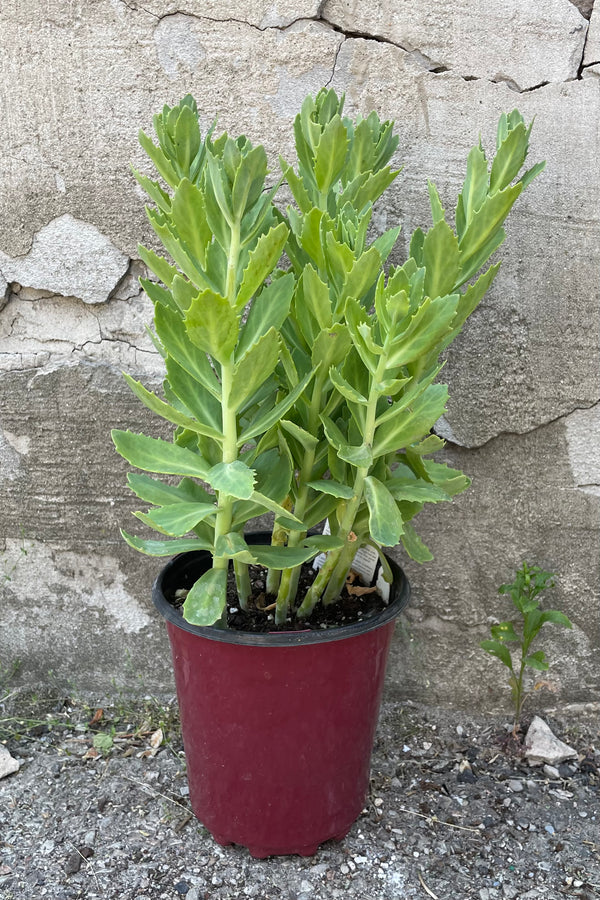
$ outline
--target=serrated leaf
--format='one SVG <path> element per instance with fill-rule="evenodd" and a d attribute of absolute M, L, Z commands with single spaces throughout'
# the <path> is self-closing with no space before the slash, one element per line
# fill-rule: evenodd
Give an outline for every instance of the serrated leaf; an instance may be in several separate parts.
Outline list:
<path fill-rule="evenodd" d="M 388 356 L 389 366 L 399 367 L 407 364 L 417 359 L 432 349 L 448 334 L 457 309 L 459 298 L 458 294 L 434 298 L 427 297 L 412 316 L 408 325 L 392 342 Z"/>
<path fill-rule="evenodd" d="M 138 245 L 138 253 L 140 258 L 149 269 L 168 287 L 172 287 L 173 279 L 178 272 L 177 268 L 171 265 L 168 261 L 151 250 L 142 245 Z"/>
<path fill-rule="evenodd" d="M 267 171 L 267 160 L 264 148 L 259 144 L 242 157 L 233 182 L 232 193 L 232 205 L 234 217 L 238 219 L 242 217 L 245 211 L 254 205 L 262 192 Z"/>
<path fill-rule="evenodd" d="M 529 131 L 522 122 L 510 130 L 498 149 L 492 164 L 490 178 L 490 194 L 494 193 L 505 188 L 518 173 L 526 157 L 529 137 Z"/>
<path fill-rule="evenodd" d="M 227 574 L 226 569 L 217 569 L 211 568 L 197 580 L 188 593 L 183 606 L 183 613 L 184 619 L 192 624 L 200 626 L 207 626 L 212 625 L 220 619 L 226 605 L 226 596 Z"/>
<path fill-rule="evenodd" d="M 364 484 L 365 498 L 369 512 L 369 532 L 372 539 L 383 546 L 397 546 L 404 529 L 402 518 L 394 498 L 382 482 L 372 476 L 366 476 Z"/>
<path fill-rule="evenodd" d="M 173 166 L 161 148 L 156 146 L 153 142 L 150 137 L 140 130 L 138 134 L 138 139 L 140 144 L 148 156 L 152 161 L 158 171 L 170 188 L 175 188 L 180 179 Z"/>
<path fill-rule="evenodd" d="M 231 532 L 218 537 L 215 544 L 215 557 L 234 559 L 239 562 L 247 564 L 255 564 L 257 560 L 251 549 L 240 534 L 236 532 Z"/>
<path fill-rule="evenodd" d="M 198 484 L 189 478 L 184 478 L 177 485 L 165 483 L 148 475 L 129 472 L 127 476 L 127 482 L 129 487 L 139 499 L 143 500 L 155 506 L 163 506 L 186 501 L 203 502 L 214 502 L 214 497 Z"/>
<path fill-rule="evenodd" d="M 173 393 L 201 426 L 193 429 L 218 441 L 223 440 L 222 427 L 222 406 L 220 400 L 214 397 L 213 393 L 202 389 L 206 387 L 205 380 L 199 384 L 197 379 L 192 376 L 170 356 L 167 356 L 166 362 L 167 380 L 166 384 Z M 206 379 L 219 386 L 213 372 L 206 374 Z"/>
<path fill-rule="evenodd" d="M 244 500 L 250 499 L 254 491 L 255 472 L 239 460 L 235 460 L 231 462 L 222 462 L 212 467 L 207 473 L 205 479 L 215 491 L 221 492 L 229 496 Z"/>
<path fill-rule="evenodd" d="M 291 568 L 301 565 L 316 556 L 319 551 L 317 547 L 282 547 L 263 545 L 255 545 L 252 549 L 258 563 L 269 568 L 280 570 Z"/>
<path fill-rule="evenodd" d="M 206 198 L 200 189 L 188 179 L 186 178 L 181 181 L 176 190 L 173 197 L 171 216 L 176 229 L 192 254 L 196 257 L 202 266 L 206 268 L 206 250 L 212 239 L 212 232 L 207 220 L 206 209 Z"/>
<path fill-rule="evenodd" d="M 138 551 L 146 555 L 154 557 L 160 557 L 173 556 L 179 553 L 201 550 L 212 551 L 212 545 L 208 542 L 197 538 L 193 538 L 170 540 L 163 541 L 159 540 L 147 540 L 138 538 L 129 534 L 121 529 L 121 535 L 129 546 Z"/>
<path fill-rule="evenodd" d="M 337 498 L 350 499 L 353 497 L 353 489 L 348 485 L 340 483 L 332 479 L 322 480 L 308 481 L 307 486 L 321 493 L 327 494 Z"/>
<path fill-rule="evenodd" d="M 348 381 L 332 366 L 329 371 L 329 376 L 333 384 L 339 392 L 346 400 L 363 405 L 367 405 L 368 403 L 367 399 L 357 390 L 350 385 Z"/>
<path fill-rule="evenodd" d="M 155 325 L 158 336 L 166 351 L 176 362 L 180 366 L 194 378 L 215 398 L 220 401 L 221 397 L 221 387 L 204 351 L 198 352 L 198 348 L 192 343 L 186 331 L 184 323 L 180 315 L 167 308 L 159 307 L 155 311 Z"/>
<path fill-rule="evenodd" d="M 297 441 L 298 441 L 305 450 L 310 451 L 314 450 L 318 443 L 318 437 L 311 434 L 295 423 L 285 419 L 280 419 L 280 426 Z"/>
<path fill-rule="evenodd" d="M 348 152 L 349 144 L 348 131 L 339 115 L 335 115 L 327 124 L 321 134 L 315 153 L 314 173 L 317 185 L 322 194 L 326 194 L 340 177 L 343 170 Z"/>
<path fill-rule="evenodd" d="M 509 642 L 519 642 L 520 638 L 516 633 L 512 622 L 502 622 L 491 626 L 491 632 L 492 636 L 495 640 Z"/>
<path fill-rule="evenodd" d="M 435 384 L 429 386 L 413 403 L 412 408 L 402 411 L 394 418 L 379 426 L 376 431 L 373 450 L 373 454 L 375 458 L 388 453 L 394 452 L 410 445 L 426 435 L 445 410 L 448 394 L 447 385 Z"/>
<path fill-rule="evenodd" d="M 420 503 L 429 502 L 438 502 L 451 500 L 451 496 L 438 486 L 422 479 L 413 479 L 397 477 L 385 480 L 385 485 L 394 499 L 398 501 L 416 502 Z"/>
<path fill-rule="evenodd" d="M 272 407 L 268 408 L 243 430 L 238 439 L 237 446 L 239 447 L 246 443 L 251 439 L 263 434 L 280 421 L 297 400 L 302 394 L 314 376 L 314 372 L 312 370 L 303 378 L 287 396 Z"/>
<path fill-rule="evenodd" d="M 235 410 L 242 408 L 246 400 L 252 396 L 267 380 L 273 373 L 278 362 L 280 341 L 275 329 L 271 328 L 237 361 L 234 367 L 230 400 Z"/>
<path fill-rule="evenodd" d="M 429 549 L 423 542 L 411 524 L 405 518 L 404 523 L 404 531 L 401 537 L 401 541 L 405 550 L 410 557 L 417 562 L 424 563 L 433 560 L 433 555 Z"/>
<path fill-rule="evenodd" d="M 126 374 L 123 375 L 132 391 L 148 409 L 168 421 L 216 440 L 222 440 L 223 436 L 220 431 L 198 420 L 186 415 L 160 399 L 153 393 L 149 391 L 141 384 Z"/>
<path fill-rule="evenodd" d="M 150 510 L 147 514 L 141 513 L 136 514 L 140 520 L 165 534 L 177 537 L 183 536 L 193 529 L 196 525 L 217 512 L 216 503 L 205 503 L 181 502 Z"/>
<path fill-rule="evenodd" d="M 228 362 L 236 345 L 238 334 L 238 322 L 237 315 L 226 299 L 210 290 L 204 290 L 192 302 L 186 313 L 185 320 L 186 331 L 192 343 L 222 363 Z"/>
<path fill-rule="evenodd" d="M 264 288 L 251 304 L 247 319 L 244 325 L 235 355 L 241 356 L 271 328 L 279 331 L 289 314 L 291 300 L 295 284 L 295 276 L 291 272 L 277 278 Z"/>
<path fill-rule="evenodd" d="M 471 223 L 474 215 L 481 207 L 487 195 L 489 179 L 486 155 L 480 146 L 474 146 L 469 153 L 467 160 L 467 167 L 466 176 L 461 195 L 461 212 L 464 218 L 464 227 Z M 463 230 L 459 226 L 458 215 L 457 211 L 457 232 L 462 238 Z"/>
<path fill-rule="evenodd" d="M 522 184 L 518 183 L 487 197 L 482 205 L 474 214 L 459 243 L 460 252 L 461 278 L 465 280 L 477 270 L 473 268 L 475 262 L 481 258 L 481 251 L 488 246 L 494 247 L 493 238 L 506 218 L 522 189 Z M 481 266 L 485 260 L 481 260 L 477 267 Z"/>
<path fill-rule="evenodd" d="M 184 447 L 169 443 L 163 440 L 127 431 L 113 430 L 111 435 L 118 453 L 134 466 L 143 470 L 160 474 L 191 475 L 205 480 L 208 473 L 208 467 L 200 455 Z"/>
<path fill-rule="evenodd" d="M 451 227 L 443 219 L 435 224 L 433 228 L 428 231 L 423 242 L 423 263 L 426 269 L 424 286 L 426 294 L 431 298 L 442 297 L 451 293 L 459 273 L 460 258 L 458 240 Z"/>
<path fill-rule="evenodd" d="M 267 233 L 260 236 L 254 249 L 250 251 L 248 264 L 243 274 L 241 284 L 235 300 L 235 305 L 237 309 L 243 308 L 260 288 L 267 277 L 271 274 L 280 258 L 289 232 L 287 225 L 283 222 L 271 228 Z"/>

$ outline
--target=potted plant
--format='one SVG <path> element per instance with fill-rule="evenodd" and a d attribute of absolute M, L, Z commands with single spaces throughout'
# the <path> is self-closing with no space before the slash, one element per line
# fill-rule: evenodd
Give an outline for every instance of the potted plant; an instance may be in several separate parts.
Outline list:
<path fill-rule="evenodd" d="M 125 375 L 134 393 L 154 412 L 175 426 L 172 442 L 127 431 L 112 432 L 117 451 L 137 469 L 179 480 L 130 473 L 129 486 L 151 509 L 135 515 L 166 540 L 123 536 L 132 547 L 151 556 L 175 556 L 155 581 L 154 600 L 166 619 L 172 646 L 193 810 L 219 842 L 247 845 L 253 854 L 313 853 L 322 841 L 344 835 L 360 812 L 368 782 L 370 755 L 394 619 L 409 597 L 407 580 L 382 549 L 402 543 L 409 556 L 421 562 L 432 557 L 410 523 L 427 502 L 446 501 L 469 485 L 465 475 L 429 459 L 444 443 L 431 431 L 448 401 L 439 359 L 494 280 L 498 263 L 475 278 L 504 239 L 503 222 L 522 189 L 544 168 L 540 163 L 518 178 L 527 153 L 530 129 L 516 110 L 500 118 L 496 153 L 490 170 L 481 144 L 470 151 L 454 229 L 448 224 L 435 185 L 428 183 L 433 225 L 412 235 L 407 261 L 383 271 L 401 229 L 398 225 L 373 240 L 370 228 L 373 205 L 399 174 L 388 165 L 398 145 L 391 122 L 381 122 L 375 112 L 353 121 L 343 115 L 343 99 L 326 89 L 306 99 L 294 124 L 297 164 L 280 163 L 294 202 L 284 210 L 274 204 L 279 183 L 266 190 L 266 151 L 243 137 L 200 135 L 196 105 L 190 96 L 154 117 L 158 145 L 142 132 L 139 139 L 164 183 L 135 173 L 153 203 L 147 216 L 172 262 L 143 246 L 139 254 L 156 279 L 141 282 L 155 305 L 156 344 L 165 361 L 164 399 Z M 371 583 L 346 586 L 358 550 L 374 553 L 391 596 L 378 597 Z M 342 593 L 363 596 L 369 605 L 358 620 L 335 628 Z M 271 535 L 247 533 L 247 524 L 267 511 L 275 516 Z M 301 590 L 298 585 L 316 555 L 322 558 Z"/>

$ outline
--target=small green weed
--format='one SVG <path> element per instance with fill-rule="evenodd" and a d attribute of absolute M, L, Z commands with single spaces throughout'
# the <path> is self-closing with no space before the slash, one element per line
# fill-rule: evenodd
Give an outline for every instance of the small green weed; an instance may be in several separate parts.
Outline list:
<path fill-rule="evenodd" d="M 555 575 L 536 566 L 530 567 L 525 561 L 516 573 L 514 582 L 502 585 L 499 589 L 499 594 L 510 594 L 513 604 L 521 616 L 520 631 L 516 631 L 516 623 L 512 621 L 505 621 L 491 626 L 491 639 L 482 641 L 480 645 L 487 653 L 498 658 L 509 670 L 509 680 L 515 712 L 513 733 L 516 733 L 520 720 L 524 701 L 530 692 L 524 690 L 524 676 L 527 668 L 545 672 L 549 667 L 544 651 L 540 650 L 530 653 L 530 648 L 544 624 L 551 623 L 571 628 L 572 624 L 565 614 L 557 610 L 540 610 L 538 596 L 543 591 L 554 586 Z M 509 643 L 516 644 L 517 669 L 513 664 L 513 656 L 507 645 Z"/>

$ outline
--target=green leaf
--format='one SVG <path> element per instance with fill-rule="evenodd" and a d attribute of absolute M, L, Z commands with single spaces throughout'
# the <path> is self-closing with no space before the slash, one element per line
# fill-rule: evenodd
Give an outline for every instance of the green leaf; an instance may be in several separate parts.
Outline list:
<path fill-rule="evenodd" d="M 461 255 L 461 276 L 464 280 L 476 271 L 473 267 L 474 261 L 479 260 L 483 248 L 494 245 L 491 240 L 499 229 L 522 190 L 522 184 L 518 183 L 513 186 L 507 188 L 487 197 L 480 209 L 475 212 L 459 243 Z M 485 263 L 483 259 L 478 264 L 478 268 Z"/>
<path fill-rule="evenodd" d="M 319 329 L 328 329 L 333 323 L 332 316 L 331 303 L 328 286 L 321 280 L 313 267 L 310 263 L 304 269 L 301 276 L 299 286 L 299 293 L 296 305 L 303 302 L 318 324 Z"/>
<path fill-rule="evenodd" d="M 368 405 L 367 399 L 359 391 L 352 387 L 346 379 L 332 366 L 329 370 L 329 376 L 334 386 L 346 400 L 363 405 Z"/>
<path fill-rule="evenodd" d="M 221 388 L 214 371 L 204 351 L 198 352 L 198 348 L 190 340 L 181 316 L 170 309 L 158 306 L 155 311 L 155 325 L 158 336 L 168 354 L 187 372 L 197 381 L 217 400 L 221 401 Z"/>
<path fill-rule="evenodd" d="M 277 570 L 299 566 L 311 559 L 320 552 L 318 548 L 314 547 L 282 547 L 263 545 L 254 545 L 252 550 L 257 560 L 258 564 Z"/>
<path fill-rule="evenodd" d="M 153 251 L 138 244 L 138 253 L 140 258 L 149 269 L 168 287 L 172 287 L 173 279 L 178 272 L 177 268 L 173 266 L 163 257 L 159 256 Z"/>
<path fill-rule="evenodd" d="M 326 480 L 317 480 L 307 482 L 307 486 L 321 493 L 327 494 L 337 498 L 352 499 L 353 495 L 353 489 L 348 485 L 339 483 L 331 478 Z"/>
<path fill-rule="evenodd" d="M 432 502 L 449 501 L 451 496 L 438 486 L 422 479 L 412 479 L 404 477 L 394 477 L 385 481 L 385 486 L 395 500 L 400 501 L 424 503 L 425 502 Z"/>
<path fill-rule="evenodd" d="M 432 560 L 434 556 L 423 542 L 409 521 L 404 521 L 404 532 L 401 536 L 401 541 L 405 550 L 410 557 L 417 562 L 424 563 Z"/>
<path fill-rule="evenodd" d="M 474 215 L 481 207 L 487 195 L 488 187 L 488 175 L 487 160 L 484 152 L 480 146 L 474 146 L 468 154 L 466 176 L 461 195 L 463 213 L 465 226 L 470 224 Z M 463 230 L 458 227 L 458 215 L 457 217 L 457 229 L 462 238 Z"/>
<path fill-rule="evenodd" d="M 238 334 L 238 320 L 235 312 L 226 299 L 210 290 L 205 290 L 195 298 L 187 311 L 185 319 L 185 327 L 191 341 L 198 347 L 222 363 L 228 362 L 236 345 Z"/>
<path fill-rule="evenodd" d="M 223 436 L 221 432 L 179 411 L 169 404 L 161 400 L 153 393 L 147 390 L 143 385 L 124 373 L 127 383 L 132 391 L 144 404 L 150 410 L 168 421 L 216 440 L 222 440 Z"/>
<path fill-rule="evenodd" d="M 280 426 L 297 441 L 298 441 L 305 450 L 310 451 L 314 450 L 318 444 L 318 437 L 311 434 L 293 422 L 285 419 L 280 419 Z"/>
<path fill-rule="evenodd" d="M 289 314 L 291 300 L 295 284 L 294 274 L 290 272 L 276 279 L 262 290 L 260 294 L 253 300 L 240 339 L 235 355 L 241 356 L 271 328 L 275 328 L 278 333 Z"/>
<path fill-rule="evenodd" d="M 546 164 L 545 161 L 536 164 L 528 170 L 524 174 L 520 180 L 524 190 L 545 168 Z"/>
<path fill-rule="evenodd" d="M 159 173 L 171 188 L 175 188 L 180 179 L 173 166 L 160 147 L 157 147 L 153 142 L 150 137 L 140 130 L 138 138 L 140 144 L 150 159 L 151 159 Z"/>
<path fill-rule="evenodd" d="M 271 274 L 282 254 L 289 231 L 287 225 L 282 222 L 270 229 L 267 233 L 260 236 L 254 249 L 250 251 L 248 265 L 244 271 L 241 284 L 236 298 L 235 305 L 238 310 L 244 307 L 263 284 L 267 276 Z"/>
<path fill-rule="evenodd" d="M 444 220 L 445 216 L 445 212 L 441 202 L 437 188 L 432 181 L 428 180 L 428 188 L 432 217 L 434 225 Z"/>
<path fill-rule="evenodd" d="M 234 217 L 240 219 L 246 210 L 253 207 L 262 192 L 267 171 L 267 158 L 264 148 L 260 145 L 253 148 L 241 159 L 240 164 L 236 172 L 232 190 L 232 204 Z"/>
<path fill-rule="evenodd" d="M 127 431 L 113 430 L 111 435 L 118 453 L 134 466 L 147 471 L 162 474 L 189 475 L 194 476 L 206 481 L 208 467 L 200 455 L 186 448 L 158 439 Z"/>
<path fill-rule="evenodd" d="M 215 544 L 215 556 L 223 558 L 235 559 L 239 562 L 247 564 L 255 564 L 257 561 L 255 556 L 251 549 L 240 534 L 236 532 L 231 532 L 218 537 Z"/>
<path fill-rule="evenodd" d="M 486 293 L 493 281 L 500 267 L 500 262 L 492 266 L 461 294 L 459 294 L 459 299 L 455 317 L 452 322 L 453 333 L 457 333 L 467 319 L 475 309 Z"/>
<path fill-rule="evenodd" d="M 365 498 L 369 512 L 369 532 L 374 541 L 382 545 L 391 547 L 397 545 L 403 532 L 403 521 L 395 501 L 392 495 L 382 482 L 372 476 L 366 476 L 364 484 Z"/>
<path fill-rule="evenodd" d="M 170 213 L 171 209 L 171 199 L 168 193 L 163 190 L 158 183 L 143 175 L 132 166 L 132 173 L 144 191 L 148 194 L 151 199 L 163 212 Z"/>
<path fill-rule="evenodd" d="M 279 359 L 279 337 L 274 328 L 270 328 L 239 360 L 234 367 L 231 394 L 231 401 L 235 410 L 242 408 L 246 400 L 251 397 L 267 380 L 274 371 Z"/>
<path fill-rule="evenodd" d="M 167 506 L 150 510 L 147 514 L 141 513 L 136 514 L 140 520 L 165 534 L 177 537 L 183 536 L 193 529 L 199 523 L 217 512 L 216 503 L 204 503 L 182 502 L 180 503 L 172 503 Z"/>
<path fill-rule="evenodd" d="M 492 164 L 490 178 L 490 194 L 494 193 L 505 188 L 517 175 L 526 157 L 529 137 L 529 130 L 522 121 L 515 127 L 510 130 L 498 149 Z"/>
<path fill-rule="evenodd" d="M 182 172 L 187 174 L 200 148 L 201 143 L 197 113 L 189 105 L 181 104 L 175 126 L 174 135 L 174 143 L 177 161 Z"/>
<path fill-rule="evenodd" d="M 426 271 L 425 278 L 425 292 L 430 298 L 442 297 L 451 293 L 459 272 L 459 262 L 460 258 L 458 240 L 451 227 L 443 219 L 435 224 L 426 234 L 423 245 L 423 260 Z"/>
<path fill-rule="evenodd" d="M 265 509 L 276 513 L 277 517 L 287 520 L 295 526 L 302 525 L 302 521 L 289 511 L 279 504 L 263 493 L 255 490 L 250 499 L 260 505 Z"/>
<path fill-rule="evenodd" d="M 405 330 L 393 340 L 389 354 L 389 365 L 394 367 L 406 365 L 428 352 L 450 332 L 450 327 L 455 315 L 459 300 L 459 294 L 454 294 L 434 299 L 426 298 L 417 309 Z"/>
<path fill-rule="evenodd" d="M 212 393 L 203 389 L 207 386 L 204 381 L 200 383 L 192 376 L 169 355 L 166 360 L 167 382 L 168 386 L 176 397 L 183 403 L 186 409 L 203 428 L 196 427 L 195 430 L 219 441 L 223 439 L 222 428 L 222 407 L 220 399 L 216 399 Z M 206 377 L 219 386 L 212 370 Z"/>
<path fill-rule="evenodd" d="M 572 624 L 568 617 L 561 612 L 556 610 L 546 610 L 542 612 L 540 620 L 540 626 L 548 622 L 561 625 L 567 628 L 572 628 Z"/>
<path fill-rule="evenodd" d="M 127 481 L 129 487 L 139 499 L 143 500 L 155 506 L 162 506 L 189 501 L 208 503 L 214 502 L 214 497 L 198 484 L 189 478 L 182 479 L 178 485 L 168 484 L 145 474 L 128 472 Z"/>
<path fill-rule="evenodd" d="M 197 580 L 188 593 L 183 606 L 183 613 L 184 619 L 192 624 L 200 626 L 207 626 L 212 625 L 220 619 L 225 608 L 226 602 L 227 570 L 223 569 L 217 569 L 211 568 Z"/>
<path fill-rule="evenodd" d="M 376 429 L 373 452 L 375 458 L 385 454 L 397 451 L 423 438 L 431 429 L 437 420 L 444 412 L 448 395 L 447 385 L 435 384 L 429 386 L 414 402 L 412 407 L 401 412 L 394 418 L 385 422 Z"/>
<path fill-rule="evenodd" d="M 508 621 L 506 622 L 502 622 L 491 626 L 491 632 L 492 636 L 495 640 L 507 642 L 519 642 L 520 638 L 515 631 L 513 623 Z"/>
<path fill-rule="evenodd" d="M 138 551 L 152 557 L 160 557 L 173 556 L 180 553 L 202 550 L 212 551 L 212 546 L 209 542 L 196 538 L 192 538 L 161 541 L 163 540 L 147 540 L 138 538 L 129 534 L 121 529 L 121 535 L 129 546 Z"/>
<path fill-rule="evenodd" d="M 344 541 L 334 535 L 317 534 L 309 536 L 302 542 L 304 546 L 313 548 L 321 552 L 326 552 L 341 549 L 344 545 Z"/>
<path fill-rule="evenodd" d="M 364 444 L 358 446 L 350 445 L 336 424 L 327 416 L 322 413 L 320 417 L 323 424 L 326 437 L 328 441 L 337 452 L 340 458 L 345 461 L 356 467 L 368 468 L 372 465 L 373 459 L 373 455 L 369 447 Z"/>
<path fill-rule="evenodd" d="M 342 323 L 336 323 L 331 327 L 322 331 L 317 335 L 312 348 L 311 363 L 316 368 L 320 364 L 322 368 L 328 371 L 332 365 L 337 365 L 343 361 L 350 349 L 351 339 L 346 326 Z"/>
<path fill-rule="evenodd" d="M 340 177 L 345 164 L 349 146 L 348 131 L 339 115 L 335 115 L 324 128 L 315 152 L 314 172 L 318 188 L 322 194 L 327 193 Z"/>
<path fill-rule="evenodd" d="M 174 225 L 162 215 L 151 209 L 147 208 L 147 216 L 155 232 L 168 252 L 184 274 L 200 289 L 213 288 L 211 280 L 207 274 L 201 267 L 190 255 L 178 235 Z"/>
<path fill-rule="evenodd" d="M 205 479 L 215 491 L 221 492 L 229 496 L 245 500 L 250 499 L 254 491 L 255 472 L 238 459 L 228 463 L 224 462 L 215 465 L 208 471 Z"/>
<path fill-rule="evenodd" d="M 453 497 L 467 489 L 471 483 L 469 478 L 459 471 L 451 468 L 445 464 L 423 459 L 423 465 L 426 472 L 430 479 L 449 495 Z"/>
<path fill-rule="evenodd" d="M 266 432 L 278 422 L 288 411 L 302 394 L 313 377 L 315 372 L 311 371 L 303 378 L 287 396 L 272 407 L 269 407 L 243 431 L 238 439 L 237 446 L 240 447 L 251 439 Z"/>
<path fill-rule="evenodd" d="M 539 671 L 545 671 L 549 669 L 549 664 L 545 659 L 545 655 L 544 651 L 540 650 L 526 657 L 524 661 L 524 664 L 529 667 Z"/>
<path fill-rule="evenodd" d="M 481 648 L 491 655 L 492 655 L 500 659 L 503 664 L 512 671 L 512 661 L 509 649 L 500 641 L 492 640 L 485 640 L 480 643 Z"/>
<path fill-rule="evenodd" d="M 179 184 L 174 194 L 173 199 L 171 216 L 177 231 L 191 252 L 204 268 L 206 268 L 206 250 L 212 239 L 212 233 L 206 217 L 206 198 L 200 189 L 185 177 Z"/>

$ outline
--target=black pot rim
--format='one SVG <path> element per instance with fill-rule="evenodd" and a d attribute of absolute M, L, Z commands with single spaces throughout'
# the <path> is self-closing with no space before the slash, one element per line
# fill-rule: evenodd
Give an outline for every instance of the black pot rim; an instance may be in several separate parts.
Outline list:
<path fill-rule="evenodd" d="M 385 609 L 366 620 L 338 627 L 320 630 L 284 631 L 261 633 L 251 633 L 230 629 L 223 629 L 212 626 L 200 627 L 187 622 L 165 597 L 165 585 L 170 581 L 175 581 L 186 567 L 194 567 L 210 558 L 208 551 L 193 551 L 175 556 L 161 571 L 153 584 L 152 597 L 155 606 L 166 622 L 197 636 L 218 642 L 260 647 L 280 647 L 327 643 L 351 638 L 379 628 L 394 620 L 410 601 L 410 585 L 402 569 L 393 559 L 387 557 L 394 576 L 390 592 L 390 602 Z M 264 543 L 271 540 L 269 532 L 262 531 L 245 534 L 247 543 Z"/>

